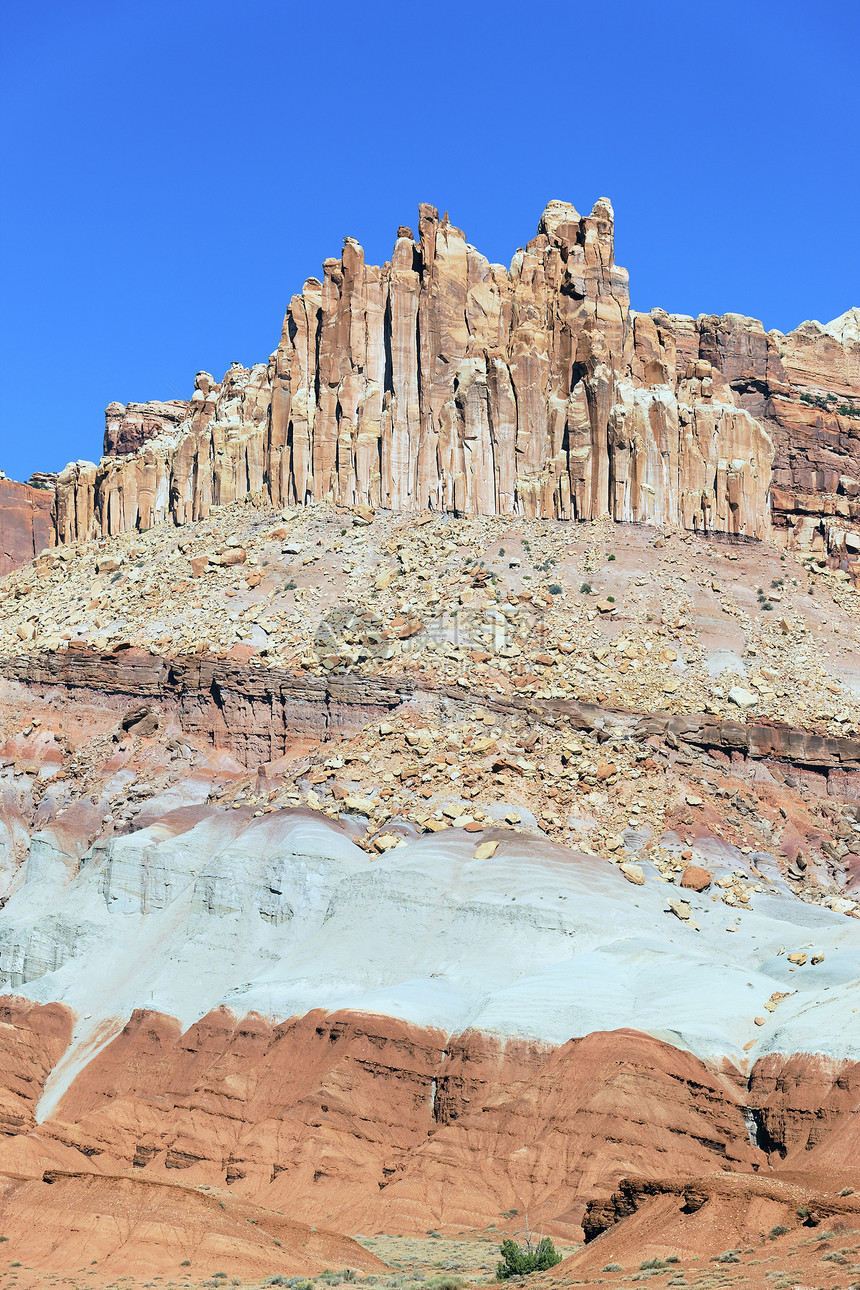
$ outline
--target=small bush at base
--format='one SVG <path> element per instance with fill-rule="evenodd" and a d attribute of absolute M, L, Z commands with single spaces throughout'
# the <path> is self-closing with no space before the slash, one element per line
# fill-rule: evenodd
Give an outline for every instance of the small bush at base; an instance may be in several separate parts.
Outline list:
<path fill-rule="evenodd" d="M 562 1256 L 557 1253 L 550 1237 L 543 1237 L 534 1250 L 521 1247 L 514 1241 L 509 1239 L 502 1242 L 500 1248 L 502 1259 L 497 1266 L 496 1275 L 497 1280 L 505 1280 L 512 1276 L 523 1276 L 534 1272 L 548 1270 L 562 1261 Z"/>
<path fill-rule="evenodd" d="M 609 1263 L 602 1268 L 602 1271 L 607 1272 L 611 1272 L 622 1271 L 622 1265 L 615 1263 Z"/>
<path fill-rule="evenodd" d="M 769 1234 L 771 1239 L 775 1239 L 778 1237 L 787 1233 L 789 1229 L 783 1225 L 780 1224 L 773 1227 Z"/>

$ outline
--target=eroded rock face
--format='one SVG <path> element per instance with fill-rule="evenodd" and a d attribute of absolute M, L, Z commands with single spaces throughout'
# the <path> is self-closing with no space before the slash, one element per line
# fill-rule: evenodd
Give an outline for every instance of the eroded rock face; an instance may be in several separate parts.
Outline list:
<path fill-rule="evenodd" d="M 765 427 L 775 446 L 771 502 L 776 536 L 791 545 L 832 554 L 846 568 L 856 563 L 860 552 L 860 310 L 854 308 L 825 326 L 815 322 L 802 323 L 793 333 L 765 332 L 758 321 L 734 314 L 699 317 L 696 326 L 699 356 L 723 371 L 737 401 Z"/>
<path fill-rule="evenodd" d="M 172 400 L 167 402 L 151 401 L 144 404 L 130 403 L 126 405 L 115 402 L 109 405 L 105 413 L 104 456 L 120 456 L 134 453 L 150 439 L 175 428 L 187 419 L 190 405 L 188 401 Z"/>
<path fill-rule="evenodd" d="M 52 489 L 34 487 L 0 477 L 0 578 L 30 560 L 42 550 L 52 544 L 53 538 L 52 508 L 54 497 Z"/>
<path fill-rule="evenodd" d="M 596 1033 L 558 1048 L 469 1032 L 454 1036 L 387 1017 L 316 1012 L 275 1025 L 254 1014 L 240 1020 L 219 1008 L 184 1032 L 173 1018 L 139 1011 L 78 1076 L 53 1115 L 23 1142 L 9 1143 L 7 1162 L 39 1149 L 49 1158 L 95 1158 L 103 1174 L 139 1170 L 142 1179 L 218 1186 L 307 1222 L 325 1212 L 341 1228 L 401 1225 L 424 1231 L 428 1222 L 486 1224 L 503 1208 L 527 1206 L 531 1216 L 575 1228 L 586 1198 L 598 1189 L 608 1193 L 634 1159 L 641 1171 L 658 1174 L 668 1151 L 678 1172 L 690 1174 L 720 1167 L 747 1170 L 763 1157 L 747 1143 L 736 1083 L 688 1054 L 633 1031 Z"/>
<path fill-rule="evenodd" d="M 128 456 L 67 467 L 60 479 L 55 522 L 60 541 L 206 517 L 211 507 L 260 492 L 276 505 L 321 500 L 407 511 L 440 510 L 469 514 L 514 514 L 572 520 L 602 516 L 758 537 L 769 533 L 773 444 L 767 427 L 741 402 L 719 363 L 734 370 L 701 321 L 630 311 L 627 273 L 614 263 L 612 207 L 602 198 L 584 218 L 567 202 L 549 202 L 533 240 L 516 253 L 509 269 L 489 263 L 433 206 L 420 206 L 417 238 L 401 227 L 389 264 L 368 267 L 360 244 L 347 237 L 341 257 L 325 260 L 322 280 L 310 277 L 289 305 L 277 353 L 249 370 L 235 363 L 219 386 L 208 373 L 199 373 L 184 421 L 175 425 L 183 404 L 110 405 L 105 449 Z"/>

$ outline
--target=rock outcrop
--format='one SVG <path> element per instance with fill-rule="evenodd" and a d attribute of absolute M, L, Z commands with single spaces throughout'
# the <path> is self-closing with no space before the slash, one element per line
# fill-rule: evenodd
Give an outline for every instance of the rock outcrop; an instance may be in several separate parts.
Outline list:
<path fill-rule="evenodd" d="M 188 416 L 190 406 L 188 400 L 172 400 L 167 402 L 151 401 L 143 404 L 131 403 L 126 405 L 116 402 L 109 404 L 105 413 L 104 456 L 120 456 L 134 453 L 149 440 L 182 424 Z"/>
<path fill-rule="evenodd" d="M 359 243 L 347 237 L 341 258 L 325 260 L 323 279 L 310 278 L 289 305 L 279 346 L 268 362 L 246 370 L 235 363 L 219 386 L 207 372 L 198 374 L 186 418 L 174 426 L 183 404 L 110 405 L 102 464 L 74 463 L 61 474 L 56 507 L 57 537 L 66 542 L 161 522 L 185 523 L 248 493 L 264 493 L 275 505 L 323 500 L 417 512 L 428 508 L 466 514 L 513 514 L 571 520 L 602 516 L 758 537 L 767 535 L 773 445 L 765 428 L 738 400 L 722 372 L 700 353 L 698 324 L 663 314 L 641 315 L 630 311 L 627 273 L 614 263 L 612 207 L 603 198 L 585 218 L 567 203 L 553 201 L 544 210 L 537 236 L 515 255 L 509 270 L 490 263 L 433 206 L 420 206 L 417 240 L 408 228 L 400 228 L 390 263 L 368 267 Z"/>
<path fill-rule="evenodd" d="M 52 511 L 54 496 L 52 489 L 34 487 L 0 477 L 0 578 L 29 560 L 53 542 L 53 528 Z"/>
<path fill-rule="evenodd" d="M 456 699 L 462 695 L 456 687 L 423 685 L 410 676 L 363 677 L 349 672 L 324 678 L 225 660 L 191 657 L 168 659 L 133 647 L 105 653 L 78 648 L 32 656 L 25 654 L 0 659 L 0 676 L 32 687 L 36 693 L 63 692 L 68 698 L 95 697 L 105 706 L 124 711 L 139 698 L 154 699 L 160 709 L 177 715 L 183 731 L 221 748 L 228 748 L 245 766 L 280 757 L 296 735 L 309 734 L 318 737 L 352 729 L 389 714 L 424 692 Z M 771 720 L 745 724 L 720 720 L 705 714 L 640 714 L 572 700 L 542 700 L 538 706 L 522 696 L 499 697 L 490 690 L 476 696 L 493 712 L 556 715 L 582 731 L 624 730 L 643 738 L 657 736 L 712 750 L 818 770 L 860 774 L 860 740 L 816 734 Z"/>

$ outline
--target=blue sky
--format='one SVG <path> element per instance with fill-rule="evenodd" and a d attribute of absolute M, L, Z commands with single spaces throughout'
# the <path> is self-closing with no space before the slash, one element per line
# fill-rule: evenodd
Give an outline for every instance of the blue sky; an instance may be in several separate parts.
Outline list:
<path fill-rule="evenodd" d="M 787 331 L 808 316 L 828 320 L 860 301 L 857 227 L 860 192 L 857 2 L 642 2 L 405 4 L 277 3 L 273 0 L 44 0 L 38 5 L 6 6 L 2 46 L 2 390 L 0 394 L 0 468 L 15 478 L 100 454 L 106 403 L 190 395 L 195 371 L 262 360 L 275 348 L 287 300 L 349 234 L 360 239 L 373 263 L 388 258 L 398 223 L 414 224 L 419 200 L 437 204 L 490 259 L 506 262 L 532 234 L 546 200 L 559 196 L 586 210 L 604 194 L 616 207 L 617 259 L 630 270 L 633 306 L 689 313 L 736 311 Z"/>

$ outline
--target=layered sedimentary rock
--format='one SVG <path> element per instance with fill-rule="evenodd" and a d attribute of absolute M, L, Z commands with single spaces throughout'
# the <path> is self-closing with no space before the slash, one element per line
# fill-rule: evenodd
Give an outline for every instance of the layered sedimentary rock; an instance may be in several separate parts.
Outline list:
<path fill-rule="evenodd" d="M 174 429 L 187 419 L 189 411 L 189 402 L 185 400 L 172 400 L 167 402 L 151 401 L 143 404 L 131 403 L 124 405 L 115 401 L 107 407 L 105 415 L 104 455 L 109 456 L 126 455 L 134 452 L 150 439 L 166 431 Z"/>
<path fill-rule="evenodd" d="M 327 737 L 388 715 L 423 692 L 459 697 L 457 688 L 424 684 L 407 674 L 378 678 L 349 674 L 320 678 L 296 672 L 199 657 L 165 659 L 149 651 L 124 648 L 115 653 L 76 649 L 35 656 L 24 654 L 0 660 L 0 677 L 24 683 L 36 693 L 63 693 L 68 699 L 92 698 L 111 710 L 124 711 L 138 699 L 154 701 L 156 713 L 176 715 L 184 732 L 231 751 L 243 765 L 253 766 L 282 755 L 297 734 Z M 853 797 L 860 797 L 860 739 L 815 734 L 771 719 L 749 724 L 720 720 L 706 714 L 642 714 L 571 700 L 543 700 L 538 707 L 542 715 L 554 714 L 581 730 L 623 729 L 640 737 L 667 737 L 702 748 L 824 772 L 836 771 L 848 777 Z M 499 697 L 489 690 L 480 697 L 490 710 L 500 714 L 539 711 L 525 696 Z"/>
<path fill-rule="evenodd" d="M 173 430 L 168 424 L 182 404 L 110 405 L 105 447 L 123 453 L 161 424 L 161 430 L 124 458 L 73 464 L 61 476 L 55 516 L 59 540 L 68 541 L 173 519 L 178 524 L 207 516 L 210 508 L 250 493 L 264 493 L 275 505 L 324 499 L 414 512 L 429 508 L 468 514 L 519 514 L 568 520 L 611 517 L 760 537 L 767 535 L 773 446 L 766 428 L 740 402 L 719 368 L 700 353 L 698 324 L 659 312 L 646 316 L 630 311 L 627 272 L 614 264 L 612 206 L 603 199 L 583 218 L 568 203 L 550 202 L 534 239 L 516 253 L 509 269 L 489 263 L 450 222 L 429 205 L 420 207 L 418 237 L 401 227 L 390 263 L 368 267 L 359 243 L 347 238 L 341 258 L 325 260 L 323 279 L 310 278 L 288 307 L 279 348 L 268 362 L 246 370 L 235 363 L 219 386 L 207 372 L 198 374 L 186 419 Z"/>
<path fill-rule="evenodd" d="M 53 542 L 52 508 L 54 499 L 52 488 L 36 488 L 0 477 L 0 577 L 30 560 Z"/>
<path fill-rule="evenodd" d="M 813 321 L 801 324 L 793 333 L 765 332 L 759 322 L 739 315 L 701 316 L 696 323 L 699 355 L 723 371 L 738 402 L 765 427 L 775 446 L 771 500 L 776 534 L 797 547 L 831 551 L 839 558 L 854 562 L 860 554 L 860 311 L 856 307 L 825 326 Z"/>

